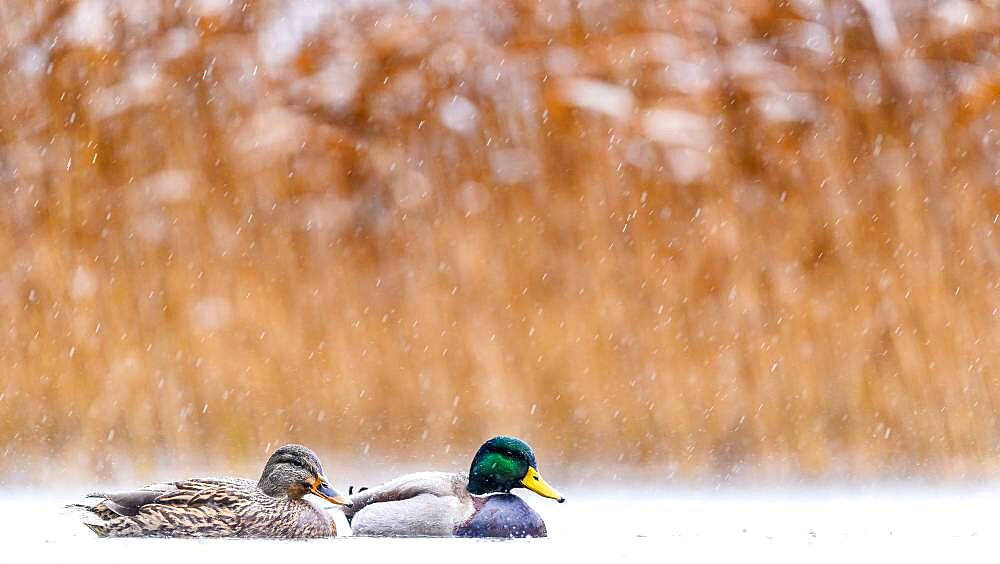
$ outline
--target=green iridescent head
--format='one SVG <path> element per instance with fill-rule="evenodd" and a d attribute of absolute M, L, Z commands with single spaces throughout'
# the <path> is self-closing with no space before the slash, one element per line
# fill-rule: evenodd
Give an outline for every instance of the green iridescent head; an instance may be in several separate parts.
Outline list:
<path fill-rule="evenodd" d="M 475 495 L 483 495 L 493 493 L 509 493 L 513 488 L 524 487 L 542 496 L 562 502 L 566 500 L 542 479 L 538 472 L 535 456 L 529 445 L 520 439 L 507 436 L 498 436 L 489 440 L 481 446 L 473 459 L 469 474 L 469 492 Z"/>

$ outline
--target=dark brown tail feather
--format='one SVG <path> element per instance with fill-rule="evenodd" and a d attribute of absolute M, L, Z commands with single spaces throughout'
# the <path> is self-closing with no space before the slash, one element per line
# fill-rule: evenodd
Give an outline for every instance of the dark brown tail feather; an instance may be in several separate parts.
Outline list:
<path fill-rule="evenodd" d="M 98 537 L 103 538 L 108 538 L 108 529 L 106 526 L 88 522 L 83 523 L 94 532 Z"/>

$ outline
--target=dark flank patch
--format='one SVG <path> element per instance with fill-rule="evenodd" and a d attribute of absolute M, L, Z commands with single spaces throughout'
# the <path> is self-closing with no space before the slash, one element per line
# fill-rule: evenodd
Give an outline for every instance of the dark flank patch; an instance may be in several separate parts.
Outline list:
<path fill-rule="evenodd" d="M 478 538 L 505 538 L 546 537 L 547 533 L 544 522 L 540 516 L 518 496 L 511 494 L 498 494 L 484 497 L 481 508 L 467 521 L 455 528 L 455 537 Z"/>

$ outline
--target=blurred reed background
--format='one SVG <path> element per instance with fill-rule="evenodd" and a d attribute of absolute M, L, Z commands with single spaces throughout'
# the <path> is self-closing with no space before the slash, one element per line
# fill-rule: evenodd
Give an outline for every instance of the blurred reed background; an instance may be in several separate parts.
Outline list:
<path fill-rule="evenodd" d="M 102 480 L 168 466 L 256 469 L 267 449 L 290 439 L 312 445 L 339 466 L 397 459 L 428 467 L 463 467 L 482 439 L 500 431 L 526 437 L 551 475 L 591 465 L 608 474 L 645 468 L 676 478 L 829 476 L 839 477 L 996 475 L 1000 458 L 999 148 L 1000 12 L 995 1 L 512 1 L 391 2 L 65 1 L 5 0 L 0 6 L 0 310 L 6 325 L 0 333 L 0 476 L 32 482 L 59 471 Z"/>

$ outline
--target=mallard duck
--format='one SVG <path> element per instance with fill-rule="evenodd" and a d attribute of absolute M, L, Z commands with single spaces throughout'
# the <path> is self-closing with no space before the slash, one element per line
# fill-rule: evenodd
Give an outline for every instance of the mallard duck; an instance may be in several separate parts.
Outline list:
<path fill-rule="evenodd" d="M 300 445 L 291 444 L 280 447 L 269 458 L 258 482 L 235 478 L 189 479 L 175 482 L 150 485 L 141 489 L 109 493 L 92 493 L 85 497 L 101 500 L 92 505 L 74 505 L 88 513 L 84 523 L 101 537 L 125 537 L 148 536 L 171 537 L 239 537 L 308 538 L 336 536 L 336 527 L 328 513 L 303 498 L 307 494 L 312 494 L 338 505 L 350 505 L 349 500 L 339 494 L 326 480 L 320 461 L 312 451 Z"/>
<path fill-rule="evenodd" d="M 355 535 L 374 536 L 544 537 L 547 533 L 543 519 L 519 497 L 510 493 L 512 489 L 522 487 L 561 503 L 566 500 L 539 475 L 535 456 L 528 444 L 514 437 L 497 436 L 484 443 L 473 458 L 469 473 L 422 472 L 402 476 L 383 485 L 358 492 L 350 497 L 351 505 L 344 510 Z"/>

